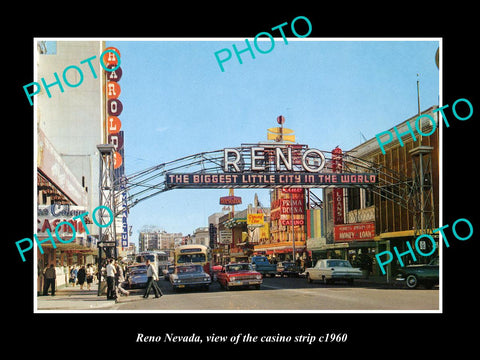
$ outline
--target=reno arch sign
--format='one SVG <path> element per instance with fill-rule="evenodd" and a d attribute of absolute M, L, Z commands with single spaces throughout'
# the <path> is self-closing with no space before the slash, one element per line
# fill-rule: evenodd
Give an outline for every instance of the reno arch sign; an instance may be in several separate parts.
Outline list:
<path fill-rule="evenodd" d="M 301 157 L 301 163 L 304 170 L 312 173 L 321 171 L 325 165 L 325 159 L 324 155 L 320 150 L 314 149 L 307 149 Z M 276 171 L 281 171 L 282 162 L 287 171 L 293 171 L 292 152 L 292 147 L 286 147 L 287 153 L 286 157 L 281 147 L 275 147 L 274 153 L 275 167 Z M 239 150 L 232 148 L 226 148 L 224 151 L 224 164 L 223 168 L 224 172 L 229 172 L 232 168 L 237 172 L 241 172 L 238 163 L 242 158 Z M 265 156 L 267 153 L 265 147 L 250 147 L 251 171 L 265 171 Z M 320 163 L 317 167 L 309 165 L 307 159 L 310 154 L 315 154 L 320 161 Z M 229 158 L 231 154 L 235 155 L 233 159 Z"/>
<path fill-rule="evenodd" d="M 203 172 L 185 173 L 165 173 L 166 188 L 269 188 L 295 186 L 303 187 L 370 185 L 377 182 L 377 173 L 355 173 L 333 172 L 329 170 L 325 172 L 321 172 L 327 164 L 325 156 L 322 151 L 302 145 L 266 145 L 243 146 L 239 148 L 224 148 L 221 158 L 217 158 L 217 171 L 208 173 Z"/>

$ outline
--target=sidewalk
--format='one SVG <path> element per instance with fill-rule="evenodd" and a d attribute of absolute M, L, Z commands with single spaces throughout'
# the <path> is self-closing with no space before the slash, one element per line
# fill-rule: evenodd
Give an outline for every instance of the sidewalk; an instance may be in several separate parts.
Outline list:
<path fill-rule="evenodd" d="M 106 298 L 106 295 L 97 295 L 98 285 L 94 285 L 90 291 L 85 288 L 81 291 L 79 286 L 73 287 L 67 287 L 63 286 L 55 292 L 55 296 L 48 295 L 46 296 L 37 296 L 37 310 L 68 310 L 72 311 L 85 310 L 106 310 L 116 304 L 115 300 L 110 300 Z M 130 296 L 120 296 L 117 303 L 123 303 L 143 299 L 137 294 L 132 294 L 131 292 Z"/>

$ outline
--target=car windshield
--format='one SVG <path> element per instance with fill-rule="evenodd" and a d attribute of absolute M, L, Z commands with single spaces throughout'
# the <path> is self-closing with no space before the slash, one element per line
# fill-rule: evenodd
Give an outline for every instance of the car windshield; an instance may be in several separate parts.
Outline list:
<path fill-rule="evenodd" d="M 433 259 L 432 259 L 429 265 L 434 265 L 438 266 L 439 264 L 439 258 L 437 257 Z"/>
<path fill-rule="evenodd" d="M 244 264 L 237 264 L 227 265 L 226 268 L 226 272 L 230 272 L 245 271 L 251 271 L 252 269 L 251 265 L 246 263 Z"/>
<path fill-rule="evenodd" d="M 184 274 L 193 273 L 202 272 L 202 267 L 199 265 L 194 265 L 190 266 L 178 266 L 176 269 L 176 273 L 179 274 Z"/>
<path fill-rule="evenodd" d="M 327 263 L 327 267 L 348 267 L 350 268 L 351 266 L 349 262 L 345 260 L 328 260 Z"/>
<path fill-rule="evenodd" d="M 129 268 L 128 271 L 132 274 L 140 273 L 148 271 L 146 265 L 140 265 L 138 266 L 134 266 Z"/>

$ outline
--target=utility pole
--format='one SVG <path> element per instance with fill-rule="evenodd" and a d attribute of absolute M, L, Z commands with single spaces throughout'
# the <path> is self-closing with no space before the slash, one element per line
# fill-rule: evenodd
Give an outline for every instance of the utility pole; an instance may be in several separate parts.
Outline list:
<path fill-rule="evenodd" d="M 413 187 L 414 191 L 413 198 L 413 203 L 415 211 L 414 216 L 414 237 L 416 238 L 423 234 L 432 234 L 432 230 L 435 226 L 434 205 L 432 178 L 432 155 L 433 147 L 421 144 L 423 139 L 420 130 L 419 137 L 419 145 L 408 152 L 412 158 L 412 167 Z M 420 99 L 418 73 L 417 75 L 417 92 L 418 114 L 420 121 L 419 126 L 422 131 Z M 424 246 L 427 246 L 426 241 Z"/>

